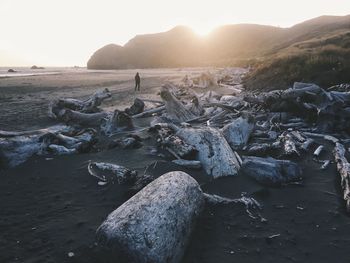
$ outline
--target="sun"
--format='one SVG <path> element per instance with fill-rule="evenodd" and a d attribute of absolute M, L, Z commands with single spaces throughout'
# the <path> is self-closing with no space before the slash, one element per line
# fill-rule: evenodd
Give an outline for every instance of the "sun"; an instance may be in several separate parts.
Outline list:
<path fill-rule="evenodd" d="M 197 25 L 192 27 L 194 32 L 200 36 L 205 37 L 209 35 L 213 28 L 211 27 L 209 27 L 205 25 Z"/>

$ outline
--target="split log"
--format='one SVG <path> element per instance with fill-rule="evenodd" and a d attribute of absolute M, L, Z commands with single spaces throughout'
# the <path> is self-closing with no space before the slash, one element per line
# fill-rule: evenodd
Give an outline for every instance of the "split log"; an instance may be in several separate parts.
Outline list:
<path fill-rule="evenodd" d="M 127 182 L 131 182 L 135 180 L 137 173 L 136 171 L 133 171 L 125 167 L 118 165 L 109 163 L 93 162 L 89 162 L 88 167 L 88 172 L 93 176 L 104 182 L 115 183 L 122 184 Z"/>
<path fill-rule="evenodd" d="M 229 124 L 223 127 L 222 132 L 225 138 L 233 150 L 237 150 L 240 149 L 246 145 L 252 132 L 254 128 L 254 124 L 252 118 L 245 118 L 239 117 L 241 118 L 236 119 Z"/>
<path fill-rule="evenodd" d="M 249 176 L 253 178 L 259 182 L 265 185 L 278 185 L 296 181 L 300 181 L 302 178 L 302 174 L 301 170 L 297 164 L 288 160 L 278 160 L 270 157 L 266 158 L 248 156 L 244 157 L 242 166 L 240 171 L 244 174 Z"/>
<path fill-rule="evenodd" d="M 343 145 L 337 142 L 334 149 L 334 153 L 335 161 L 337 165 L 337 169 L 341 177 L 341 185 L 343 192 L 343 199 L 345 199 L 347 212 L 350 212 L 350 165 L 348 161 L 345 156 L 346 151 Z"/>
<path fill-rule="evenodd" d="M 151 262 L 155 263 L 172 262 L 176 263 L 181 261 L 184 253 L 196 220 L 202 209 L 204 204 L 203 194 L 197 182 L 191 177 L 185 173 L 179 171 L 175 171 L 163 175 L 149 184 L 131 198 L 110 214 L 97 230 L 97 236 L 98 244 L 103 247 L 108 249 L 114 257 L 127 262 L 143 263 Z"/>
<path fill-rule="evenodd" d="M 202 166 L 201 165 L 200 161 L 192 160 L 176 159 L 177 160 L 173 160 L 172 162 L 180 166 L 190 169 L 201 169 Z"/>
<path fill-rule="evenodd" d="M 195 146 L 198 151 L 198 159 L 201 163 L 207 174 L 212 176 L 213 178 L 217 178 L 223 176 L 236 176 L 240 167 L 239 162 L 236 157 L 223 135 L 220 131 L 210 127 L 199 128 L 201 129 L 187 128 L 179 129 L 176 134 L 186 142 L 191 145 Z"/>
<path fill-rule="evenodd" d="M 141 99 L 137 98 L 134 101 L 133 105 L 129 108 L 127 108 L 125 109 L 125 113 L 127 113 L 127 114 L 132 116 L 133 115 L 139 114 L 143 112 L 145 105 L 145 104 Z"/>
<path fill-rule="evenodd" d="M 177 99 L 172 93 L 169 89 L 171 87 L 168 85 L 164 85 L 160 91 L 160 95 L 163 100 L 164 101 L 167 114 L 176 121 L 181 122 L 185 122 L 192 119 L 193 119 L 199 116 L 197 116 L 183 105 L 182 102 Z"/>

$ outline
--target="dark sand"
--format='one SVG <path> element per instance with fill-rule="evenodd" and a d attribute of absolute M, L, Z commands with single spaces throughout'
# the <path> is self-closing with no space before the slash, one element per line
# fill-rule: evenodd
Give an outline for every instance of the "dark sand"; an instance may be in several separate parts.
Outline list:
<path fill-rule="evenodd" d="M 148 173 L 159 175 L 172 170 L 183 170 L 167 162 L 149 154 L 149 147 L 155 143 L 152 138 L 144 141 L 144 147 L 136 150 L 121 150 L 117 149 L 96 153 L 55 157 L 51 160 L 35 156 L 20 166 L 0 172 L 0 262 L 118 262 L 118 259 L 111 259 L 95 247 L 95 231 L 107 215 L 130 197 L 127 186 L 114 185 L 98 186 L 96 179 L 87 173 L 88 160 L 118 163 L 137 170 L 142 173 L 149 164 Z M 256 198 L 263 206 L 261 213 L 267 222 L 250 218 L 241 205 L 212 207 L 207 206 L 198 223 L 185 256 L 183 262 L 331 262 L 349 262 L 350 252 L 350 219 L 345 213 L 341 196 L 339 179 L 334 163 L 325 171 L 319 170 L 320 164 L 313 162 L 311 154 L 307 154 L 301 161 L 304 174 L 303 185 L 290 185 L 279 188 L 270 188 L 264 187 L 243 176 L 232 178 L 224 178 L 212 181 L 201 171 L 187 171 L 201 184 L 204 191 L 234 198 L 239 197 L 243 191 Z M 56 123 L 47 117 L 47 104 L 50 99 L 68 96 L 82 99 L 102 87 L 109 87 L 113 94 L 113 99 L 105 103 L 105 107 L 126 107 L 133 99 L 133 71 L 108 71 L 99 73 L 74 72 L 58 75 L 0 79 L 0 130 L 25 130 L 44 127 Z M 143 77 L 142 96 L 156 98 L 155 94 L 162 82 L 182 77 L 186 72 L 177 70 L 151 70 L 140 73 Z M 331 153 L 332 147 L 330 143 L 320 159 L 332 158 Z M 74 252 L 74 257 L 68 258 L 68 252 Z M 140 127 L 147 124 L 139 123 Z"/>

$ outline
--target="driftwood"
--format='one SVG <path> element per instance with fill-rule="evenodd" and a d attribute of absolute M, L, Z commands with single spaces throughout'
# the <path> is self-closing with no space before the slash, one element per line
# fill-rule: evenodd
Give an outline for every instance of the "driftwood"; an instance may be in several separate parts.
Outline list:
<path fill-rule="evenodd" d="M 198 151 L 198 159 L 201 163 L 207 174 L 215 178 L 223 176 L 236 175 L 240 167 L 239 162 L 236 157 L 234 153 L 220 131 L 210 127 L 206 127 L 197 129 L 191 128 L 183 128 L 178 130 L 176 134 L 186 142 L 191 145 L 195 146 Z"/>
<path fill-rule="evenodd" d="M 233 150 L 237 150 L 240 149 L 246 145 L 252 132 L 254 128 L 254 124 L 251 118 L 244 118 L 240 117 L 224 127 L 222 130 L 222 132 L 225 138 Z"/>
<path fill-rule="evenodd" d="M 144 109 L 145 105 L 145 104 L 141 99 L 137 98 L 134 101 L 133 105 L 129 108 L 127 108 L 125 109 L 125 113 L 127 113 L 129 115 L 134 115 L 142 113 Z"/>
<path fill-rule="evenodd" d="M 136 171 L 129 170 L 129 169 L 119 165 L 109 163 L 93 162 L 89 162 L 88 167 L 88 172 L 93 176 L 104 182 L 113 183 L 117 182 L 116 183 L 120 184 L 128 182 L 132 182 L 135 180 L 137 173 Z"/>
<path fill-rule="evenodd" d="M 96 127 L 100 126 L 103 120 L 108 117 L 108 113 L 106 112 L 93 113 L 87 114 L 89 113 L 83 113 L 76 111 L 68 109 L 65 109 L 60 112 L 60 119 L 64 121 L 65 123 L 75 125 L 80 125 L 88 127 Z"/>
<path fill-rule="evenodd" d="M 134 118 L 140 118 L 148 116 L 152 116 L 151 115 L 162 111 L 165 110 L 165 106 L 159 106 L 161 107 L 154 108 L 143 112 L 132 116 Z"/>
<path fill-rule="evenodd" d="M 131 198 L 110 214 L 97 230 L 97 239 L 99 245 L 108 249 L 115 257 L 124 262 L 152 262 L 157 263 L 170 262 L 180 262 L 185 250 L 196 219 L 201 211 L 204 203 L 203 194 L 197 182 L 191 177 L 185 173 L 177 171 L 165 174 L 149 184 Z"/>
<path fill-rule="evenodd" d="M 253 178 L 259 182 L 265 185 L 276 185 L 283 184 L 295 181 L 299 181 L 302 179 L 301 174 L 302 174 L 298 164 L 295 163 L 288 160 L 279 160 L 272 158 L 264 158 L 248 156 L 244 158 L 243 163 L 240 172 Z"/>
<path fill-rule="evenodd" d="M 180 166 L 190 169 L 201 169 L 202 166 L 201 165 L 200 161 L 192 160 L 176 159 L 177 160 L 173 160 L 172 162 Z"/>
<path fill-rule="evenodd" d="M 160 95 L 163 100 L 165 104 L 166 111 L 169 116 L 176 121 L 181 122 L 185 122 L 192 119 L 199 117 L 184 106 L 181 101 L 180 101 L 174 96 L 170 90 L 171 86 L 170 86 L 166 84 L 162 88 L 160 92 Z"/>
<path fill-rule="evenodd" d="M 159 123 L 154 126 L 154 128 L 157 132 L 157 138 L 156 138 L 158 146 L 169 151 L 175 158 L 180 159 L 194 159 L 196 155 L 197 151 L 195 147 L 192 145 L 186 142 L 178 136 L 174 134 L 174 129 L 178 130 L 178 128 L 171 125 L 163 124 L 159 124 Z"/>
<path fill-rule="evenodd" d="M 106 118 L 104 123 L 101 125 L 101 129 L 105 134 L 110 135 L 119 131 L 121 131 L 131 129 L 134 127 L 132 119 L 129 115 L 122 111 L 116 110 L 115 110 L 113 114 L 107 118 Z"/>
<path fill-rule="evenodd" d="M 334 149 L 334 153 L 335 161 L 337 165 L 337 169 L 341 177 L 341 185 L 343 192 L 343 199 L 345 199 L 347 212 L 350 212 L 350 165 L 348 161 L 345 156 L 346 151 L 343 145 L 337 142 Z"/>
<path fill-rule="evenodd" d="M 324 148 L 324 147 L 325 146 L 321 145 L 314 151 L 313 155 L 317 157 L 319 157 L 319 156 Z"/>
<path fill-rule="evenodd" d="M 53 101 L 49 104 L 49 115 L 52 117 L 56 118 L 61 119 L 61 111 L 65 109 L 68 109 L 84 113 L 94 113 L 99 111 L 98 106 L 100 106 L 104 100 L 111 97 L 111 93 L 110 92 L 107 88 L 103 90 L 95 92 L 90 98 L 84 101 L 68 98 L 60 99 Z"/>

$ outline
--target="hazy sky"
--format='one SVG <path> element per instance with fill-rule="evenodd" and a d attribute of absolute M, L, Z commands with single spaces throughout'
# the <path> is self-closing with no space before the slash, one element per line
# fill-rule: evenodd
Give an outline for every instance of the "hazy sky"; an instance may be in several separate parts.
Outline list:
<path fill-rule="evenodd" d="M 350 0 L 239 0 L 171 0 L 59 0 L 0 0 L 0 66 L 36 65 L 51 66 L 71 66 L 75 65 L 84 66 L 92 53 L 99 48 L 110 43 L 124 44 L 137 34 L 154 33 L 168 30 L 177 25 L 188 25 L 201 35 L 222 24 L 245 23 L 256 23 L 287 27 L 305 20 L 322 15 L 343 15 L 350 14 Z"/>

